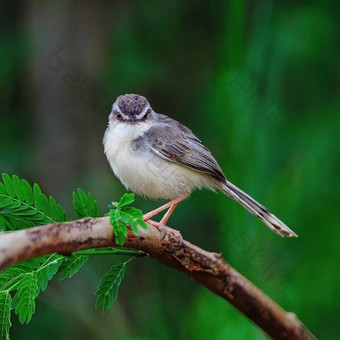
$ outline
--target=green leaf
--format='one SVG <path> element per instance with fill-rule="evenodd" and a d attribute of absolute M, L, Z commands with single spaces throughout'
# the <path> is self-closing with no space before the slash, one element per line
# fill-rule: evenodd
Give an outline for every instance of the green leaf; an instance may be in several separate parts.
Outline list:
<path fill-rule="evenodd" d="M 59 279 L 60 281 L 65 279 L 66 277 L 70 278 L 76 274 L 82 267 L 87 261 L 89 257 L 88 256 L 80 255 L 75 255 L 77 256 L 72 256 L 64 260 L 64 261 L 60 269 L 61 269 L 61 275 Z"/>
<path fill-rule="evenodd" d="M 99 211 L 97 202 L 94 198 L 92 193 L 90 193 L 86 194 L 83 190 L 79 188 L 77 192 L 73 192 L 73 205 L 77 218 L 92 217 L 99 217 Z"/>
<path fill-rule="evenodd" d="M 56 254 L 53 254 L 27 260 L 4 270 L 0 274 L 0 295 L 6 292 L 10 293 L 16 291 L 12 303 L 12 308 L 15 308 L 17 314 L 19 314 L 19 319 L 21 323 L 27 323 L 30 321 L 35 308 L 35 300 L 41 290 L 46 289 L 48 281 L 55 275 L 64 257 Z"/>
<path fill-rule="evenodd" d="M 34 198 L 32 190 L 30 184 L 24 179 L 20 182 L 22 183 L 22 187 L 24 192 L 24 196 L 25 198 L 21 201 L 26 201 L 26 202 L 28 205 L 32 205 L 34 202 Z"/>
<path fill-rule="evenodd" d="M 95 293 L 98 297 L 95 306 L 97 310 L 101 305 L 104 305 L 102 309 L 104 313 L 108 310 L 117 299 L 119 287 L 125 274 L 126 262 L 120 263 L 113 266 L 109 269 L 101 279 L 98 287 Z"/>
<path fill-rule="evenodd" d="M 29 323 L 35 311 L 35 299 L 37 295 L 39 289 L 38 284 L 38 280 L 37 276 L 32 273 L 27 273 L 21 281 L 17 289 L 17 292 L 15 298 L 19 301 L 15 309 L 15 313 L 19 316 L 19 320 L 21 324 Z"/>
<path fill-rule="evenodd" d="M 126 224 L 121 221 L 122 220 L 117 220 L 115 224 L 114 235 L 115 233 L 115 239 L 116 243 L 122 246 L 125 242 L 125 238 L 127 235 L 127 228 Z"/>
<path fill-rule="evenodd" d="M 4 270 L 0 274 L 0 323 L 1 339 L 8 337 L 8 330 L 10 326 L 10 311 L 13 307 L 21 323 L 29 323 L 35 310 L 35 300 L 39 293 L 47 288 L 48 283 L 54 276 L 62 266 L 62 277 L 72 277 L 82 266 L 87 260 L 88 256 L 78 256 L 66 257 L 56 254 L 43 256 L 25 261 Z M 11 177 L 6 174 L 2 174 L 0 185 L 0 230 L 16 230 L 29 227 L 57 222 L 67 221 L 68 218 L 66 213 L 53 197 L 48 198 L 42 192 L 38 184 L 34 184 L 33 187 L 25 180 L 21 179 L 15 175 Z M 92 194 L 86 194 L 80 189 L 75 195 L 76 204 L 78 208 L 78 214 L 85 214 L 81 217 L 89 216 L 98 217 L 98 208 L 97 203 L 94 199 Z"/>
<path fill-rule="evenodd" d="M 18 197 L 19 201 L 21 201 L 25 200 L 25 194 L 23 186 L 18 176 L 14 175 L 13 174 L 12 181 L 13 185 L 15 189 L 16 195 Z"/>
<path fill-rule="evenodd" d="M 124 195 L 123 195 L 118 203 L 118 208 L 121 208 L 125 206 L 129 205 L 134 202 L 135 198 L 133 197 L 135 197 L 133 193 L 124 193 Z"/>
<path fill-rule="evenodd" d="M 132 207 L 123 207 L 125 208 L 121 211 L 124 211 L 124 213 L 131 215 L 132 218 L 139 219 L 143 219 L 143 212 L 139 209 Z"/>
<path fill-rule="evenodd" d="M 9 175 L 3 172 L 2 177 L 6 190 L 7 194 L 12 197 L 16 195 L 15 194 L 14 186 L 11 179 Z"/>
<path fill-rule="evenodd" d="M 15 286 L 23 277 L 26 273 L 34 270 L 40 266 L 40 262 L 36 259 L 31 259 L 8 268 L 4 270 L 0 273 L 0 292 L 3 291 L 12 291 L 11 287 Z"/>
<path fill-rule="evenodd" d="M 36 184 L 34 184 L 33 189 L 26 180 L 22 180 L 17 176 L 15 175 L 11 177 L 6 174 L 2 174 L 2 179 L 3 183 L 0 183 L 0 230 L 16 230 L 31 227 L 37 225 L 41 225 L 68 220 L 67 214 L 62 208 L 52 197 L 48 199 L 41 191 L 40 187 Z"/>
<path fill-rule="evenodd" d="M 2 340 L 9 339 L 9 329 L 11 325 L 10 317 L 11 307 L 12 298 L 8 291 L 3 291 L 5 292 L 0 292 L 0 339 Z"/>
<path fill-rule="evenodd" d="M 36 202 L 36 207 L 38 210 L 43 209 L 43 203 L 41 197 L 42 193 L 40 188 L 38 184 L 36 183 L 34 183 L 33 188 L 34 201 Z"/>
<path fill-rule="evenodd" d="M 59 268 L 61 264 L 64 260 L 65 258 L 62 256 L 56 254 L 52 254 L 36 271 L 38 274 L 38 283 L 39 287 L 42 291 L 46 290 L 48 283 L 54 276 L 58 271 Z"/>
<path fill-rule="evenodd" d="M 112 224 L 115 237 L 115 242 L 120 245 L 124 245 L 125 239 L 127 235 L 127 229 L 126 225 L 129 224 L 135 234 L 138 234 L 138 226 L 147 229 L 147 225 L 143 219 L 143 215 L 142 211 L 133 207 L 127 206 L 134 201 L 134 195 L 125 193 L 118 203 L 114 202 L 111 203 L 117 208 L 115 209 L 111 209 L 108 214 L 110 217 L 110 223 Z"/>
<path fill-rule="evenodd" d="M 143 220 L 139 220 L 138 223 L 138 225 L 144 229 L 148 229 L 148 227 L 147 223 Z"/>

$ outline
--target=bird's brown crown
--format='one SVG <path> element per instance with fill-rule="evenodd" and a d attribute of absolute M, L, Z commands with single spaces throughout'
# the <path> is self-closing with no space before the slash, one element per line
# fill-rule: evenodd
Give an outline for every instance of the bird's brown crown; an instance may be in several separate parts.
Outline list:
<path fill-rule="evenodd" d="M 117 103 L 119 108 L 123 114 L 128 115 L 134 115 L 136 116 L 140 114 L 148 103 L 147 99 L 144 97 L 140 95 L 136 94 L 124 94 L 126 95 L 122 95 L 117 98 Z"/>

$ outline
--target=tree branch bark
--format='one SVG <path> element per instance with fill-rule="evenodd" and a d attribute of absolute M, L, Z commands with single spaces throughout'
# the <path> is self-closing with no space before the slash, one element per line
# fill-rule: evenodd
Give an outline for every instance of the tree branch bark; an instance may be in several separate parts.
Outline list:
<path fill-rule="evenodd" d="M 186 274 L 229 302 L 274 339 L 316 339 L 293 313 L 286 312 L 261 291 L 224 261 L 219 254 L 208 252 L 186 241 L 181 242 L 170 230 L 165 234 L 149 223 L 147 231 L 140 228 L 138 236 L 129 229 L 125 246 L 143 251 L 159 261 Z M 113 231 L 108 217 L 100 218 L 87 218 L 70 222 L 52 224 L 18 231 L 2 233 L 0 235 L 0 270 L 27 259 L 51 253 L 68 254 L 83 249 L 115 246 Z"/>

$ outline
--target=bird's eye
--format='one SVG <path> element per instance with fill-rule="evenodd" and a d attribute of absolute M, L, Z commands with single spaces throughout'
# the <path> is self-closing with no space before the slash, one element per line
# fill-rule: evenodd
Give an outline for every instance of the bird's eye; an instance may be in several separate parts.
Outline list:
<path fill-rule="evenodd" d="M 120 113 L 116 113 L 116 117 L 118 120 L 122 120 L 123 117 L 122 116 Z"/>
<path fill-rule="evenodd" d="M 144 115 L 142 118 L 143 122 L 144 121 L 148 118 L 149 113 L 150 115 L 150 110 L 148 110 Z"/>

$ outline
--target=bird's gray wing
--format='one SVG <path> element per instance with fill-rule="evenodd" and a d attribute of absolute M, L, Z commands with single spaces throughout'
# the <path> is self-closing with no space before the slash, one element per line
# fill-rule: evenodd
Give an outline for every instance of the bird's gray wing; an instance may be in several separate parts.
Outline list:
<path fill-rule="evenodd" d="M 196 136 L 186 127 L 180 123 L 166 116 L 158 114 L 158 122 L 156 123 L 147 131 L 141 136 L 136 139 L 133 144 L 134 149 L 142 148 L 150 150 L 159 156 L 167 160 L 187 167 L 197 171 L 211 175 L 214 178 L 219 181 L 225 182 L 225 177 L 219 165 L 210 152 Z"/>

